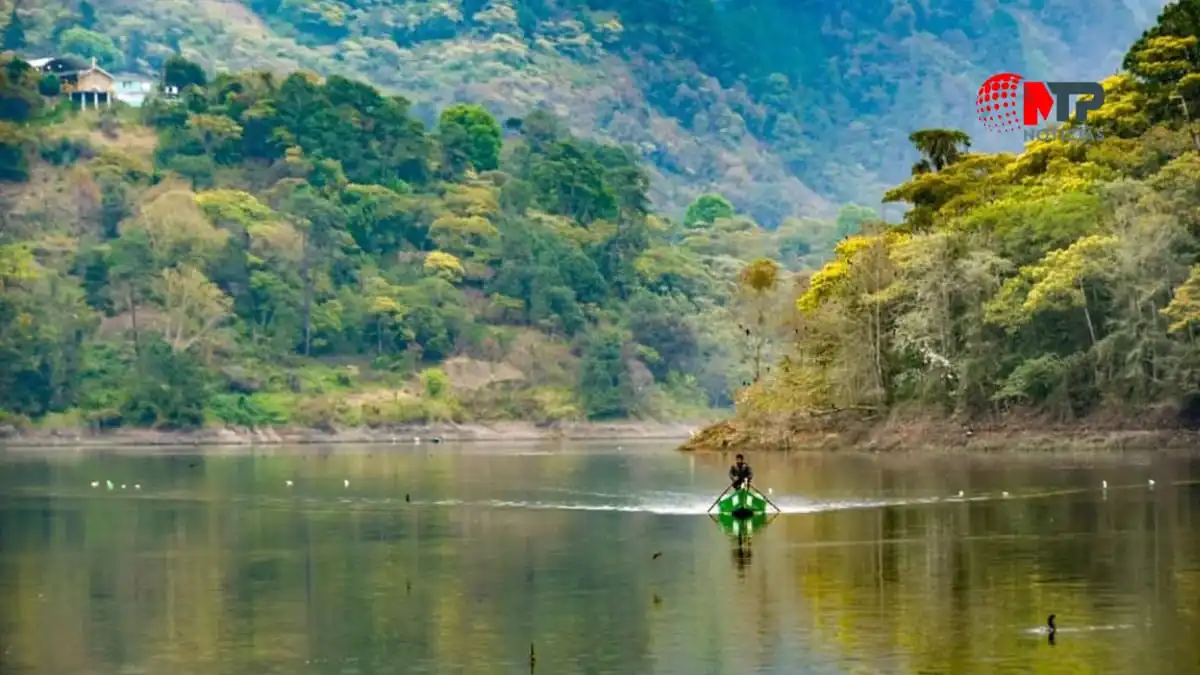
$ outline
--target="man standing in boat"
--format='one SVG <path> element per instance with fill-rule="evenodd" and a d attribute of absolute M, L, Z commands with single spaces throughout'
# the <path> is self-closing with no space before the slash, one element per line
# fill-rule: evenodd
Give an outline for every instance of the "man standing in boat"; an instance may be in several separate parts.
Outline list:
<path fill-rule="evenodd" d="M 737 454 L 735 463 L 730 467 L 729 476 L 732 482 L 732 487 L 736 490 L 749 485 L 753 478 L 753 473 L 751 468 L 744 460 L 743 454 Z"/>

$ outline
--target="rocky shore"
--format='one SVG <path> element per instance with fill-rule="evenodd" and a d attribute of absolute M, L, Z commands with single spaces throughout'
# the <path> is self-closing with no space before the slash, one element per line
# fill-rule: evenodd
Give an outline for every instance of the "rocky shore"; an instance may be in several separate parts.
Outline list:
<path fill-rule="evenodd" d="M 207 446 L 394 443 L 398 444 L 467 442 L 635 439 L 686 440 L 705 423 L 628 421 L 605 423 L 573 423 L 548 425 L 520 422 L 415 425 L 373 429 L 368 427 L 327 430 L 307 428 L 271 428 L 259 429 L 209 428 L 192 431 L 173 431 L 146 429 L 119 429 L 97 432 L 85 429 L 38 429 L 18 430 L 10 428 L 0 437 L 0 448 L 139 446 Z"/>
<path fill-rule="evenodd" d="M 1096 418 L 1066 423 L 1048 423 L 1042 420 L 1015 417 L 987 422 L 968 423 L 937 419 L 899 418 L 878 421 L 828 420 L 818 423 L 808 420 L 798 424 L 792 419 L 753 423 L 738 419 L 719 422 L 701 429 L 682 444 L 681 450 L 693 452 L 782 451 L 830 451 L 901 452 L 1080 451 L 1200 450 L 1200 431 L 1143 418 L 1140 423 L 1111 416 L 1100 416 Z"/>

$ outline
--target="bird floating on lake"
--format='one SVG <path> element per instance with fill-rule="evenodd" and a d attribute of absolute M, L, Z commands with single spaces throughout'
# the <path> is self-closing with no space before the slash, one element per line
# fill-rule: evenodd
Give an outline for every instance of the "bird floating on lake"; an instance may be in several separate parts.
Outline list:
<path fill-rule="evenodd" d="M 112 490 L 114 489 L 114 485 L 111 480 L 106 480 L 106 485 L 107 489 L 111 491 Z"/>
<path fill-rule="evenodd" d="M 1007 497 L 1009 496 L 1009 492 L 1007 491 L 1003 491 L 1002 494 L 1003 497 Z"/>
<path fill-rule="evenodd" d="M 1151 487 L 1153 487 L 1156 483 L 1154 479 L 1149 479 L 1148 481 L 1148 485 Z"/>
<path fill-rule="evenodd" d="M 964 491 L 960 489 L 957 495 L 960 498 L 964 496 Z"/>
<path fill-rule="evenodd" d="M 1107 480 L 1102 480 L 1102 489 L 1107 489 L 1108 487 L 1108 485 Z"/>
<path fill-rule="evenodd" d="M 140 484 L 135 484 L 134 487 L 135 490 L 140 490 L 141 488 Z"/>
<path fill-rule="evenodd" d="M 98 487 L 99 485 L 99 481 L 92 481 L 91 483 L 91 487 L 94 488 Z"/>
<path fill-rule="evenodd" d="M 657 559 L 661 557 L 662 556 L 662 552 L 660 551 L 656 552 L 652 555 L 652 559 Z"/>
<path fill-rule="evenodd" d="M 349 483 L 350 484 L 348 479 L 345 479 L 344 482 L 344 487 L 349 487 Z"/>
<path fill-rule="evenodd" d="M 293 485 L 293 481 L 291 480 L 287 480 L 286 479 L 285 484 L 288 487 L 292 487 Z"/>

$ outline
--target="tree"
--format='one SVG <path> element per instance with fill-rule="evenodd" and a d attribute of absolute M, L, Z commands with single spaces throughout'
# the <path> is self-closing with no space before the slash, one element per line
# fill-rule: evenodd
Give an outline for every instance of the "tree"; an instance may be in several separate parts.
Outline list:
<path fill-rule="evenodd" d="M 315 281 L 314 268 L 325 255 L 336 253 L 336 248 L 345 242 L 345 212 L 322 195 L 307 182 L 291 179 L 276 186 L 275 193 L 278 209 L 287 215 L 302 238 L 302 255 L 300 273 L 303 283 L 303 334 L 302 351 L 306 356 L 310 355 L 313 342 L 313 330 Z"/>
<path fill-rule="evenodd" d="M 432 251 L 426 255 L 423 267 L 426 272 L 437 275 L 453 283 L 461 281 L 464 271 L 461 261 L 454 255 L 440 251 Z"/>
<path fill-rule="evenodd" d="M 836 236 L 839 240 L 848 236 L 860 233 L 864 224 L 879 219 L 879 215 L 875 209 L 851 203 L 840 207 L 836 217 Z"/>
<path fill-rule="evenodd" d="M 163 67 L 163 85 L 171 87 L 175 87 L 180 90 L 192 85 L 202 87 L 206 85 L 207 79 L 204 70 L 197 64 L 177 55 L 172 55 L 165 60 Z"/>
<path fill-rule="evenodd" d="M 57 97 L 61 92 L 61 82 L 59 77 L 55 73 L 50 73 L 43 76 L 39 83 L 39 93 L 47 97 Z"/>
<path fill-rule="evenodd" d="M 95 27 L 96 21 L 95 10 L 91 4 L 86 0 L 81 0 L 79 5 L 80 25 L 84 28 L 90 30 Z"/>
<path fill-rule="evenodd" d="M 121 408 L 122 421 L 137 425 L 173 429 L 199 428 L 204 422 L 204 409 L 208 396 L 206 373 L 196 358 L 190 353 L 176 351 L 162 340 L 152 339 L 146 346 L 124 378 L 123 387 L 127 394 Z"/>
<path fill-rule="evenodd" d="M 468 168 L 477 172 L 493 170 L 499 167 L 499 157 L 502 140 L 502 133 L 499 123 L 486 109 L 476 104 L 458 104 L 445 109 L 440 115 L 438 123 L 438 133 L 442 148 L 444 163 L 451 176 L 461 177 Z"/>
<path fill-rule="evenodd" d="M 402 295 L 401 289 L 376 274 L 369 274 L 363 284 L 364 297 L 368 300 L 368 313 L 375 318 L 376 348 L 377 354 L 385 354 L 385 345 L 390 346 L 393 341 L 393 327 L 397 326 L 409 311 L 399 300 Z"/>
<path fill-rule="evenodd" d="M 740 285 L 751 297 L 750 307 L 754 317 L 755 331 L 747 327 L 741 327 L 751 345 L 754 364 L 754 381 L 758 382 L 762 375 L 763 351 L 768 339 L 769 296 L 776 287 L 779 270 L 777 263 L 769 259 L 761 258 L 744 267 L 739 276 Z"/>
<path fill-rule="evenodd" d="M 924 157 L 913 167 L 913 175 L 932 171 L 940 171 L 959 160 L 966 148 L 970 148 L 971 142 L 969 136 L 965 133 L 957 130 L 935 129 L 927 129 L 912 133 L 908 139 Z"/>
<path fill-rule="evenodd" d="M 111 299 L 116 307 L 122 308 L 130 313 L 131 330 L 135 354 L 141 354 L 140 328 L 138 322 L 138 308 L 150 291 L 154 272 L 159 268 L 154 264 L 155 257 L 150 233 L 142 229 L 135 229 L 124 234 L 112 243 L 108 259 L 109 277 L 112 282 L 112 295 Z"/>
<path fill-rule="evenodd" d="M 82 289 L 67 276 L 60 273 L 48 259 L 39 263 L 26 245 L 0 245 L 0 411 L 35 416 L 65 409 L 74 403 L 80 382 L 80 353 L 85 337 L 96 327 L 95 316 L 85 304 Z"/>
<path fill-rule="evenodd" d="M 199 342 L 206 339 L 217 326 L 230 315 L 231 300 L 199 270 L 189 264 L 178 268 L 163 269 L 155 284 L 155 291 L 164 312 L 163 338 L 177 352 L 186 351 Z"/>
<path fill-rule="evenodd" d="M 35 148 L 35 141 L 33 136 L 27 128 L 0 120 L 0 181 L 21 182 L 27 180 L 29 175 L 29 159 Z"/>
<path fill-rule="evenodd" d="M 25 122 L 37 115 L 43 107 L 43 100 L 37 89 L 40 79 L 36 70 L 20 59 L 14 58 L 0 64 L 0 121 Z M 21 134 L 25 134 L 26 129 L 20 129 Z"/>
<path fill-rule="evenodd" d="M 623 355 L 623 339 L 615 329 L 603 329 L 590 336 L 583 349 L 579 386 L 584 400 L 585 409 L 590 419 L 610 419 L 624 417 L 630 412 L 636 394 Z"/>
<path fill-rule="evenodd" d="M 89 60 L 95 58 L 102 67 L 109 68 L 117 68 L 123 64 L 124 57 L 122 52 L 108 35 L 91 31 L 83 27 L 75 26 L 64 31 L 59 39 L 59 48 L 66 52 Z"/>
<path fill-rule="evenodd" d="M 187 263 L 202 266 L 210 262 L 226 243 L 229 233 L 213 226 L 205 216 L 197 203 L 196 194 L 186 189 L 165 185 L 157 192 L 152 192 L 135 217 L 122 224 L 121 229 L 122 235 L 135 230 L 145 231 L 153 263 L 163 266 Z"/>
<path fill-rule="evenodd" d="M 618 215 L 618 204 L 615 196 L 605 181 L 605 168 L 578 144 L 570 141 L 561 141 L 549 147 L 546 154 L 536 160 L 532 170 L 533 181 L 538 191 L 538 199 L 550 212 L 571 217 L 585 225 L 600 219 L 612 219 Z"/>
<path fill-rule="evenodd" d="M 15 2 L 11 11 L 9 19 L 3 34 L 3 49 L 16 51 L 23 50 L 26 46 L 26 38 L 23 22 L 18 13 L 19 3 Z"/>
<path fill-rule="evenodd" d="M 719 219 L 733 217 L 735 213 L 734 206 L 720 194 L 705 194 L 697 198 L 688 208 L 684 218 L 685 227 L 692 228 L 711 225 Z"/>

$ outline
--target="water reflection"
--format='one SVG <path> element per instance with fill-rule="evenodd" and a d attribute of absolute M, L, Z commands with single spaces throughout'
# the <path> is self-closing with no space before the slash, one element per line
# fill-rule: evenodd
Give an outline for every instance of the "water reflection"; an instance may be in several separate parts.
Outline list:
<path fill-rule="evenodd" d="M 774 520 L 778 517 L 779 513 L 771 513 L 749 518 L 736 518 L 726 515 L 710 514 L 710 519 L 728 536 L 732 543 L 731 554 L 734 566 L 740 578 L 745 578 L 746 570 L 751 563 L 753 558 L 752 543 L 755 536 L 759 534 Z"/>
<path fill-rule="evenodd" d="M 1175 673 L 1200 671 L 1200 552 L 1198 462 L 1159 455 L 1112 458 L 831 456 L 762 456 L 749 458 L 785 513 L 766 526 L 729 534 L 703 515 L 722 484 L 729 459 L 626 448 L 593 447 L 541 455 L 441 446 L 431 451 L 293 449 L 258 454 L 0 455 L 0 672 L 7 674 L 207 673 L 511 673 L 528 671 L 533 643 L 538 673 L 652 674 L 1104 672 Z M 1042 630 L 1050 612 L 1057 614 L 1057 634 Z"/>

